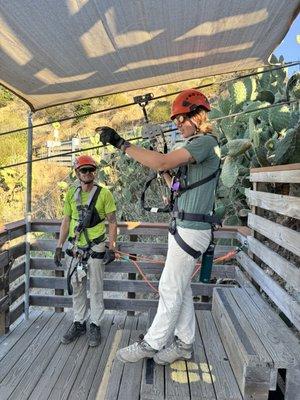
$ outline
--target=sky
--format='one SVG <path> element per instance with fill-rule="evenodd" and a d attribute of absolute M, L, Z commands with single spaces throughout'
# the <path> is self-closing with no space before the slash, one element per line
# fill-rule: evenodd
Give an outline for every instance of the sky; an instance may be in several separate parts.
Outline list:
<path fill-rule="evenodd" d="M 281 44 L 275 49 L 274 54 L 278 57 L 283 54 L 285 62 L 300 61 L 300 13 L 297 18 L 296 18 L 287 34 Z M 289 76 L 296 72 L 300 72 L 300 65 L 289 68 Z M 297 36 L 299 37 L 297 42 Z"/>

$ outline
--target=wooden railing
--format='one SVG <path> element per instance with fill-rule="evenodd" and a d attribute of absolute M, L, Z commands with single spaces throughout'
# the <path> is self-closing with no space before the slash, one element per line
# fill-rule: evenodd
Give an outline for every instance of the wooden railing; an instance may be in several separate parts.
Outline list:
<path fill-rule="evenodd" d="M 300 267 L 299 263 L 300 249 L 299 221 L 300 217 L 300 197 L 293 196 L 291 184 L 299 193 L 300 173 L 300 163 L 291 165 L 252 169 L 250 175 L 250 179 L 253 183 L 253 190 L 248 191 L 247 196 L 253 212 L 248 215 L 248 225 L 252 232 L 247 238 L 249 253 L 241 252 L 236 257 L 243 269 L 269 298 L 296 328 L 300 330 Z M 289 226 L 284 226 L 281 222 L 279 216 L 285 216 Z M 268 211 L 267 217 L 263 216 Z"/>
<path fill-rule="evenodd" d="M 24 303 L 25 283 L 24 281 L 25 265 L 24 257 L 25 253 L 25 244 L 23 236 L 25 235 L 25 221 L 19 221 L 6 225 L 0 229 L 0 334 L 8 331 L 9 327 L 24 311 Z M 19 282 L 10 290 L 11 286 L 18 278 Z"/>
<path fill-rule="evenodd" d="M 62 311 L 64 307 L 72 307 L 72 298 L 66 294 L 67 285 L 65 277 L 66 266 L 58 267 L 54 264 L 53 258 L 59 226 L 59 221 L 36 220 L 31 222 L 31 231 L 30 248 L 31 252 L 29 282 L 29 306 L 38 306 L 55 307 L 56 311 Z M 25 275 L 25 221 L 6 225 L 0 232 L 0 275 L 1 279 L 0 294 L 0 333 L 7 331 L 9 327 L 24 311 Z M 156 260 L 164 260 L 167 250 L 166 240 L 168 229 L 166 224 L 136 223 L 118 223 L 118 234 L 122 236 L 122 241 L 118 243 L 118 249 L 122 252 L 146 256 L 154 261 L 140 261 L 139 265 L 146 275 L 152 274 L 156 276 L 150 281 L 154 287 L 158 287 L 158 280 L 164 264 Z M 106 267 L 106 272 L 127 274 L 126 279 L 104 278 L 104 291 L 110 292 L 110 299 L 105 295 L 105 308 L 110 309 L 144 311 L 157 306 L 157 296 L 150 295 L 153 291 L 144 280 L 133 280 L 138 272 L 129 259 L 125 261 L 115 261 Z M 236 227 L 226 227 L 216 232 L 216 238 L 229 239 L 233 245 L 217 245 L 215 255 L 217 257 L 225 254 L 233 248 L 243 236 Z M 212 275 L 217 278 L 228 277 L 235 278 L 235 269 L 233 265 L 214 265 Z M 193 283 L 192 288 L 195 296 L 212 296 L 213 288 L 220 285 L 197 283 Z M 195 309 L 209 309 L 212 304 L 204 302 L 195 302 Z M 111 298 L 113 292 L 124 292 L 124 298 Z M 45 276 L 42 271 L 51 271 L 53 276 Z M 12 269 L 7 273 L 10 267 L 10 260 L 15 260 Z M 143 293 L 143 298 L 136 298 L 136 293 Z M 13 288 L 15 280 L 20 278 L 17 286 Z M 18 244 L 14 244 L 13 240 L 19 240 Z M 51 238 L 40 238 L 46 235 Z M 157 238 L 163 239 L 158 242 Z"/>

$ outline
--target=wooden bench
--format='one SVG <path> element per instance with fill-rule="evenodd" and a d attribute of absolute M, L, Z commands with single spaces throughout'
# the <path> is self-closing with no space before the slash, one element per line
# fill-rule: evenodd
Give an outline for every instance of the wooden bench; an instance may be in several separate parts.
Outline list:
<path fill-rule="evenodd" d="M 214 288 L 212 307 L 212 314 L 242 394 L 245 399 L 267 400 L 269 396 L 269 391 L 276 390 L 279 378 L 278 371 L 285 370 L 286 379 L 285 400 L 300 400 L 300 346 L 299 342 L 282 320 L 262 298 L 253 286 L 244 279 L 243 288 Z"/>

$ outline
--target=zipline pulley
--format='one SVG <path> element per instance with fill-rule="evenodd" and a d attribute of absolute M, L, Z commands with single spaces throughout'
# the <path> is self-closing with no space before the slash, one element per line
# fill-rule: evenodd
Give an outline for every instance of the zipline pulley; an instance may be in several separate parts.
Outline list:
<path fill-rule="evenodd" d="M 134 103 L 139 104 L 143 111 L 144 116 L 146 124 L 147 123 L 149 123 L 148 115 L 147 114 L 146 107 L 150 101 L 154 98 L 154 94 L 152 93 L 148 93 L 144 95 L 140 95 L 133 97 L 133 99 Z"/>

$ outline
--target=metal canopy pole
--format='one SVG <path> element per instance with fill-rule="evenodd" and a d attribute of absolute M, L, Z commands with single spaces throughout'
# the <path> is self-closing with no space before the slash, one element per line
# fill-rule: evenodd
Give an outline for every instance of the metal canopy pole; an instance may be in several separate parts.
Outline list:
<path fill-rule="evenodd" d="M 32 155 L 33 133 L 33 124 L 32 120 L 33 118 L 32 113 L 33 112 L 29 111 L 28 116 L 28 121 L 27 144 L 27 159 L 29 162 L 27 163 L 26 180 L 27 180 L 26 197 L 25 221 L 26 225 L 26 237 L 25 248 L 26 252 L 25 269 L 25 317 L 27 320 L 29 316 L 29 311 L 30 273 L 30 252 L 31 230 L 31 222 L 32 200 Z"/>

